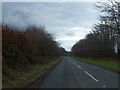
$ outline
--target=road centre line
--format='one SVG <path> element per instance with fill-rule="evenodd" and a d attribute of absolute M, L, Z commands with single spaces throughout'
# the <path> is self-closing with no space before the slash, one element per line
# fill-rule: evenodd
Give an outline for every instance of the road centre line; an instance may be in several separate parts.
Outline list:
<path fill-rule="evenodd" d="M 97 82 L 99 81 L 89 73 L 88 72 L 83 70 L 82 67 L 81 67 L 75 63 L 73 61 L 72 63 L 82 70 L 89 76 L 94 80 Z M 106 85 L 103 85 L 104 88 L 106 88 Z"/>
<path fill-rule="evenodd" d="M 79 68 L 83 70 L 80 66 L 73 62 L 71 62 Z"/>
<path fill-rule="evenodd" d="M 97 82 L 99 81 L 86 71 L 83 71 L 88 75 L 94 80 Z"/>
<path fill-rule="evenodd" d="M 78 64 L 77 67 L 81 69 L 81 68 Z"/>
<path fill-rule="evenodd" d="M 107 85 L 103 85 L 104 89 L 106 86 Z"/>
<path fill-rule="evenodd" d="M 83 71 L 88 75 L 94 80 L 97 82 L 98 82 L 98 80 L 86 71 Z M 83 70 L 78 64 L 77 67 Z M 77 64 L 73 62 L 74 66 L 75 65 Z"/>
<path fill-rule="evenodd" d="M 72 63 L 75 65 L 76 65 L 76 63 Z"/>

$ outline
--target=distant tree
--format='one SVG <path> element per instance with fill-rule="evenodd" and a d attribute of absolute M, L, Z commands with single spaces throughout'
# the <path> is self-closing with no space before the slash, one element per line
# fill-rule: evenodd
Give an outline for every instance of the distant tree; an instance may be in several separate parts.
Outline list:
<path fill-rule="evenodd" d="M 25 32 L 27 35 L 32 41 L 33 43 L 34 41 L 35 48 L 34 49 L 34 53 L 39 56 L 47 56 L 48 55 L 49 56 L 58 55 L 59 49 L 58 43 L 55 41 L 54 42 L 54 37 L 52 35 L 48 34 L 46 30 L 45 31 L 45 27 L 40 26 L 40 27 L 35 26 L 31 26 L 27 28 L 26 27 L 26 32 Z"/>
<path fill-rule="evenodd" d="M 109 1 L 108 3 L 99 3 L 97 6 L 101 11 L 103 13 L 100 17 L 101 21 L 102 24 L 107 25 L 107 27 L 106 31 L 110 32 L 109 33 L 110 39 L 111 37 L 112 42 L 114 42 L 114 46 L 117 46 L 117 51 L 119 56 L 120 54 L 119 50 L 120 52 L 120 1 L 118 0 L 111 0 L 113 1 Z"/>
<path fill-rule="evenodd" d="M 98 24 L 95 24 L 92 30 L 93 31 L 88 34 L 88 36 L 87 34 L 85 39 L 81 40 L 75 44 L 72 48 L 72 53 L 75 55 L 89 56 L 94 57 L 113 57 L 115 54 L 115 48 L 117 48 L 117 54 L 119 57 L 120 49 L 120 2 L 118 1 L 110 1 L 107 3 L 101 3 L 101 2 L 97 4 L 97 7 L 100 9 L 102 14 L 100 16 L 100 20 Z"/>
<path fill-rule="evenodd" d="M 2 24 L 2 52 L 3 50 L 2 54 L 3 58 L 4 58 L 3 63 L 8 66 L 14 68 L 21 66 L 23 67 L 27 67 L 27 65 L 31 64 L 35 64 L 39 62 L 39 64 L 44 64 L 42 63 L 49 62 L 38 58 L 42 57 L 57 56 L 61 54 L 58 42 L 55 41 L 53 36 L 46 31 L 45 28 L 46 27 L 33 25 L 27 27 L 27 28 L 22 29 L 22 30 L 16 27 L 6 24 Z"/>
<path fill-rule="evenodd" d="M 67 55 L 68 55 L 68 52 L 64 49 L 66 48 L 60 47 L 60 51 L 61 55 L 64 55 L 62 56 Z"/>

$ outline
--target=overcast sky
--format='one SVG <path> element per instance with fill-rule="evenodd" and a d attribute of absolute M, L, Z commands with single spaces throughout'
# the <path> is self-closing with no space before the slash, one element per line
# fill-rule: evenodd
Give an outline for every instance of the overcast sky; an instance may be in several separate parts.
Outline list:
<path fill-rule="evenodd" d="M 5 22 L 22 27 L 23 27 L 30 24 L 45 25 L 48 32 L 54 34 L 55 37 L 57 41 L 60 41 L 62 48 L 63 46 L 66 50 L 70 51 L 71 47 L 79 40 L 84 38 L 86 34 L 88 34 L 92 27 L 97 21 L 98 20 L 97 18 L 99 14 L 99 13 L 98 9 L 94 6 L 95 4 L 95 2 L 55 2 L 57 3 L 53 2 L 3 2 L 2 5 L 2 20 Z"/>

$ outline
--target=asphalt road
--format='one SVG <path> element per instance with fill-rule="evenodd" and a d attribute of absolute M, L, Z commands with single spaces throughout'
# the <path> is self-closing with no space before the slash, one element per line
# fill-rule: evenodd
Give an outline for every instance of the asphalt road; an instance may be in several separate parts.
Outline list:
<path fill-rule="evenodd" d="M 118 88 L 118 74 L 102 68 L 95 66 L 84 63 L 76 60 L 70 57 L 66 56 L 67 57 L 64 57 L 62 61 L 47 75 L 45 79 L 41 84 L 37 84 L 36 88 Z"/>

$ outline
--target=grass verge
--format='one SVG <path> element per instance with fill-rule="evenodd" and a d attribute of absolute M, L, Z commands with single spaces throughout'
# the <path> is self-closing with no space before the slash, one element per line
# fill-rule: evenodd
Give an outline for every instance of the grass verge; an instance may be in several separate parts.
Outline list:
<path fill-rule="evenodd" d="M 83 62 L 94 65 L 102 67 L 110 70 L 115 72 L 119 72 L 120 74 L 119 70 L 120 72 L 120 65 L 118 64 L 118 60 L 113 59 L 115 60 L 111 59 L 97 59 L 93 58 L 79 57 L 73 57 L 76 59 Z"/>
<path fill-rule="evenodd" d="M 61 57 L 56 57 L 52 58 L 49 58 L 53 60 L 49 62 L 49 63 L 41 65 L 40 64 L 30 65 L 29 68 L 28 68 L 24 70 L 14 70 L 9 68 L 8 72 L 9 70 L 9 76 L 3 76 L 4 80 L 3 85 L 2 83 L 2 88 L 23 88 L 30 84 L 30 83 L 34 82 L 39 78 L 41 77 L 52 68 L 59 62 Z"/>

